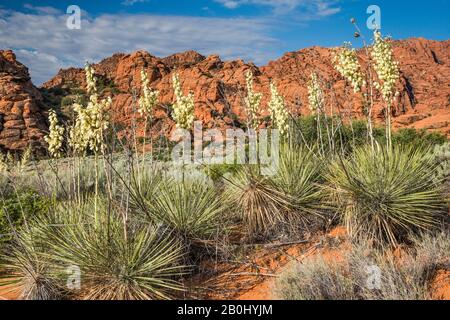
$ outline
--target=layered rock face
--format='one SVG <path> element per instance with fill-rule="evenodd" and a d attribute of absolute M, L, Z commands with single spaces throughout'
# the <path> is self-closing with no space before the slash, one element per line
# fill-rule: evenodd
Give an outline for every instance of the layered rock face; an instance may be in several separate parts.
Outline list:
<path fill-rule="evenodd" d="M 290 112 L 295 115 L 304 115 L 309 113 L 307 94 L 307 84 L 312 72 L 317 72 L 324 83 L 328 113 L 340 114 L 345 118 L 363 118 L 362 96 L 354 93 L 333 67 L 332 63 L 333 49 L 314 47 L 294 52 L 288 53 L 276 61 L 269 62 L 267 66 L 260 67 L 241 61 L 223 61 L 216 55 L 205 57 L 193 51 L 177 54 L 164 58 L 157 58 L 144 51 L 140 51 L 129 54 L 117 54 L 93 66 L 98 74 L 106 82 L 114 84 L 119 92 L 115 94 L 113 108 L 113 118 L 127 127 L 138 117 L 136 101 L 139 97 L 141 90 L 140 70 L 145 69 L 148 73 L 152 88 L 160 91 L 161 106 L 155 110 L 154 119 L 153 134 L 163 133 L 167 134 L 175 127 L 170 115 L 170 108 L 174 98 L 172 79 L 173 72 L 178 72 L 182 80 L 184 92 L 194 91 L 196 106 L 195 111 L 196 119 L 201 120 L 205 128 L 238 126 L 246 123 L 246 117 L 243 100 L 246 94 L 245 85 L 245 73 L 251 69 L 255 76 L 255 91 L 265 94 L 261 106 L 267 110 L 267 103 L 270 98 L 269 83 L 274 80 L 285 99 Z M 422 39 L 411 39 L 394 42 L 395 58 L 400 62 L 401 78 L 398 88 L 400 95 L 394 107 L 394 127 L 414 127 L 420 129 L 438 130 L 450 137 L 450 45 L 450 41 L 439 42 Z M 85 87 L 84 70 L 74 68 L 60 71 L 57 76 L 42 86 L 47 89 L 71 86 Z M 381 123 L 384 118 L 380 96 L 375 96 L 375 120 Z M 359 52 L 363 65 L 367 59 L 364 51 Z"/>
<path fill-rule="evenodd" d="M 4 151 L 19 152 L 30 146 L 37 152 L 43 149 L 42 141 L 47 127 L 46 123 L 45 108 L 42 102 L 42 96 L 40 92 L 32 83 L 27 68 L 16 60 L 14 53 L 10 50 L 0 51 L 0 150 Z"/>

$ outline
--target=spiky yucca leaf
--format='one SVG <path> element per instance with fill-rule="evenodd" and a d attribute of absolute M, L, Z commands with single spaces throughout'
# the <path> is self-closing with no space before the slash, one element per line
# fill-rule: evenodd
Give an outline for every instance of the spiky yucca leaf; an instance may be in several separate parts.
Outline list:
<path fill-rule="evenodd" d="M 139 225 L 124 225 L 118 207 L 113 207 L 109 213 L 105 204 L 99 207 L 97 224 L 92 214 L 92 204 L 88 203 L 80 206 L 70 204 L 62 206 L 58 211 L 41 222 L 47 228 L 42 228 L 40 236 L 49 248 L 47 258 L 55 268 L 57 273 L 62 275 L 68 266 L 79 266 L 81 273 L 81 290 L 77 294 L 81 299 L 106 300 L 155 299 L 169 299 L 174 291 L 179 291 L 183 289 L 175 279 L 185 273 L 186 267 L 180 265 L 183 255 L 183 250 L 179 242 L 168 233 L 151 227 Z"/>
<path fill-rule="evenodd" d="M 51 268 L 44 257 L 45 247 L 38 237 L 33 235 L 37 230 L 31 226 L 23 229 L 16 233 L 12 241 L 4 252 L 0 256 L 0 268 L 3 274 L 0 278 L 0 286 L 5 288 L 4 292 L 20 292 L 20 299 L 29 300 L 57 300 L 63 298 L 64 294 L 64 290 L 51 271 Z"/>
<path fill-rule="evenodd" d="M 368 147 L 355 150 L 350 159 L 340 159 L 331 165 L 326 175 L 329 185 L 337 197 L 342 217 L 352 236 L 370 238 L 378 244 L 388 243 L 395 245 L 412 232 L 430 229 L 438 224 L 445 205 L 442 195 L 442 185 L 435 182 L 434 177 L 436 164 L 429 150 L 407 147 L 398 147 L 394 149 L 375 151 Z"/>
<path fill-rule="evenodd" d="M 208 240 L 226 225 L 222 219 L 224 210 L 223 206 L 216 191 L 212 185 L 202 179 L 198 179 L 194 178 L 190 179 L 179 180 L 166 177 L 165 181 L 159 185 L 158 191 L 154 198 L 146 199 L 148 216 L 153 222 L 163 224 L 187 241 L 204 240 Z"/>
<path fill-rule="evenodd" d="M 224 197 L 230 208 L 243 221 L 251 235 L 268 234 L 279 222 L 283 221 L 283 212 L 290 209 L 290 204 L 285 193 L 279 191 L 273 181 L 268 177 L 261 175 L 258 168 L 251 166 L 241 168 L 238 172 L 226 180 L 226 187 L 224 193 Z"/>
<path fill-rule="evenodd" d="M 314 218 L 322 218 L 326 207 L 323 203 L 323 191 L 320 185 L 323 166 L 320 160 L 315 157 L 312 152 L 305 148 L 285 145 L 280 148 L 280 162 L 276 174 L 271 178 L 278 191 L 284 193 L 289 203 L 289 209 L 285 214 L 285 219 L 294 222 L 298 220 L 302 220 L 306 223 Z"/>

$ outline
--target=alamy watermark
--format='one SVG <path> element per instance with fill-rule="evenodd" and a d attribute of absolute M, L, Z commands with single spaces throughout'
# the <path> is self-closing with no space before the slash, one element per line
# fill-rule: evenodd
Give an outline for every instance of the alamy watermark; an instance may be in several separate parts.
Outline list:
<path fill-rule="evenodd" d="M 377 5 L 370 5 L 367 9 L 366 13 L 370 15 L 367 20 L 366 24 L 368 29 L 371 30 L 380 30 L 382 26 L 381 23 L 381 8 Z"/>
<path fill-rule="evenodd" d="M 381 269 L 376 265 L 366 266 L 367 281 L 366 279 L 366 288 L 370 290 L 380 290 L 381 288 Z"/>
<path fill-rule="evenodd" d="M 70 5 L 67 9 L 66 13 L 69 15 L 66 21 L 66 25 L 68 29 L 73 30 L 80 30 L 81 28 L 81 10 L 79 6 L 75 5 Z"/>
<path fill-rule="evenodd" d="M 227 129 L 223 131 L 216 129 L 209 129 L 203 132 L 202 122 L 197 120 L 194 124 L 193 137 L 190 130 L 180 129 L 176 129 L 171 136 L 171 140 L 177 142 L 171 153 L 172 161 L 176 164 L 189 164 L 200 165 L 204 164 L 208 165 L 213 164 L 259 164 L 260 166 L 262 175 L 271 176 L 277 173 L 279 162 L 280 135 L 278 129 L 261 129 L 257 131 L 252 129 L 245 131 L 242 129 Z"/>

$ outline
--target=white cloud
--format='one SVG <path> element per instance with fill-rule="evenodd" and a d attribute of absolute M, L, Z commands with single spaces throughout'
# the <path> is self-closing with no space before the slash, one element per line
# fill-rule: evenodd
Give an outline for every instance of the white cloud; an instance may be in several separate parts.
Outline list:
<path fill-rule="evenodd" d="M 131 6 L 135 4 L 135 3 L 139 3 L 148 2 L 148 0 L 125 0 L 120 4 L 127 6 Z"/>
<path fill-rule="evenodd" d="M 221 4 L 228 9 L 235 9 L 241 6 L 246 5 L 264 6 L 272 8 L 273 12 L 277 14 L 288 14 L 297 9 L 304 15 L 310 19 L 332 15 L 338 13 L 341 8 L 333 6 L 339 1 L 337 0 L 216 0 L 214 1 Z"/>
<path fill-rule="evenodd" d="M 264 63 L 278 54 L 269 48 L 277 47 L 279 42 L 268 35 L 270 23 L 261 19 L 247 19 L 239 18 L 233 19 L 171 16 L 118 14 L 114 15 L 101 15 L 94 18 L 84 15 L 82 17 L 81 30 L 69 30 L 66 26 L 67 15 L 61 14 L 27 13 L 0 9 L 0 42 L 3 48 L 11 48 L 17 52 L 18 59 L 29 67 L 33 81 L 38 85 L 50 79 L 61 67 L 82 66 L 85 61 L 96 62 L 117 52 L 129 52 L 144 49 L 157 56 L 165 56 L 178 52 L 192 49 L 204 54 L 218 53 L 225 59 L 241 58 L 259 63 Z"/>
<path fill-rule="evenodd" d="M 52 15 L 60 14 L 61 12 L 61 11 L 55 8 L 47 6 L 35 6 L 31 4 L 26 4 L 25 3 L 24 8 L 39 14 L 43 14 L 43 15 L 47 14 Z"/>

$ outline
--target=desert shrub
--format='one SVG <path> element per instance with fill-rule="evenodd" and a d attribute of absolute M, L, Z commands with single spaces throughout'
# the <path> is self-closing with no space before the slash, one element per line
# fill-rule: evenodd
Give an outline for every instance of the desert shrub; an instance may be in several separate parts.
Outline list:
<path fill-rule="evenodd" d="M 437 182 L 444 181 L 447 193 L 450 193 L 450 144 L 448 141 L 446 144 L 440 145 L 435 146 L 433 152 L 435 160 L 438 165 L 436 175 L 435 173 L 435 178 Z"/>
<path fill-rule="evenodd" d="M 163 229 L 151 227 L 145 224 L 136 224 L 131 221 L 125 222 L 120 208 L 102 201 L 98 206 L 98 211 L 95 219 L 92 212 L 93 204 L 89 202 L 80 205 L 71 203 L 64 204 L 43 218 L 36 220 L 30 233 L 39 244 L 39 249 L 34 260 L 36 264 L 45 266 L 46 278 L 55 279 L 63 287 L 67 280 L 67 267 L 77 266 L 81 271 L 80 289 L 75 292 L 66 292 L 80 299 L 110 300 L 153 299 L 168 299 L 177 291 L 182 290 L 182 286 L 175 280 L 187 270 L 180 263 L 183 257 L 183 250 L 179 242 Z M 6 260 L 11 262 L 6 270 L 21 269 L 20 248 L 13 245 L 18 250 L 12 250 Z M 11 276 L 22 282 L 26 275 L 15 272 Z"/>
<path fill-rule="evenodd" d="M 430 288 L 437 271 L 448 268 L 450 261 L 448 254 L 450 243 L 450 234 L 446 230 L 434 235 L 423 234 L 413 239 L 414 246 L 403 250 L 401 254 L 397 255 L 390 251 L 382 252 L 366 244 L 354 246 L 351 251 L 345 253 L 342 261 L 338 262 L 320 257 L 311 257 L 301 262 L 294 263 L 285 270 L 276 281 L 274 285 L 275 294 L 281 299 L 294 300 L 424 300 L 432 298 Z"/>
<path fill-rule="evenodd" d="M 345 123 L 341 126 L 341 121 L 338 117 L 330 118 L 320 120 L 320 127 L 322 131 L 323 147 L 327 153 L 330 151 L 330 145 L 334 147 L 334 151 L 343 151 L 347 153 L 351 152 L 355 148 L 363 146 L 368 143 L 368 135 L 367 122 L 360 120 L 354 120 L 350 123 Z M 392 133 L 392 140 L 394 145 L 436 146 L 444 144 L 447 140 L 446 136 L 437 132 L 430 132 L 423 130 L 419 130 L 412 128 L 403 128 Z M 312 147 L 319 143 L 319 135 L 318 131 L 317 118 L 313 116 L 304 116 L 295 119 L 294 125 L 292 127 L 292 136 L 295 141 L 301 144 L 305 143 Z M 379 145 L 386 145 L 385 129 L 382 127 L 374 127 L 373 134 L 375 139 Z M 326 127 L 328 127 L 330 134 L 327 133 Z M 332 135 L 333 129 L 335 133 Z"/>
<path fill-rule="evenodd" d="M 354 287 L 354 282 L 346 276 L 342 270 L 342 265 L 327 262 L 322 258 L 318 257 L 309 259 L 301 263 L 296 263 L 287 268 L 276 281 L 274 290 L 276 296 L 283 300 L 355 300 L 356 298 Z"/>
<path fill-rule="evenodd" d="M 10 193 L 6 196 L 0 197 L 0 243 L 2 242 L 11 240 L 14 229 L 18 229 L 23 225 L 24 221 L 47 212 L 50 208 L 52 204 L 52 200 L 48 198 L 41 196 L 30 190 L 24 190 L 17 193 Z"/>
<path fill-rule="evenodd" d="M 66 106 L 71 106 L 74 102 L 75 99 L 71 96 L 64 96 L 61 100 L 61 108 L 68 107 Z"/>
<path fill-rule="evenodd" d="M 435 183 L 434 176 L 437 166 L 430 150 L 410 147 L 398 147 L 388 150 L 372 151 L 369 147 L 357 149 L 349 159 L 340 159 L 332 163 L 326 175 L 331 192 L 336 196 L 335 203 L 342 216 L 342 220 L 348 228 L 352 236 L 356 238 L 369 238 L 377 244 L 389 243 L 395 245 L 417 231 L 431 229 L 440 223 L 445 208 L 445 204 L 442 193 L 442 183 Z"/>
<path fill-rule="evenodd" d="M 399 145 L 406 145 L 427 146 L 431 146 L 442 145 L 447 142 L 447 138 L 443 134 L 436 132 L 430 132 L 423 130 L 417 130 L 413 128 L 403 128 L 396 131 L 393 135 L 393 143 Z"/>

